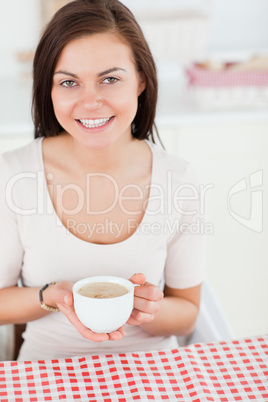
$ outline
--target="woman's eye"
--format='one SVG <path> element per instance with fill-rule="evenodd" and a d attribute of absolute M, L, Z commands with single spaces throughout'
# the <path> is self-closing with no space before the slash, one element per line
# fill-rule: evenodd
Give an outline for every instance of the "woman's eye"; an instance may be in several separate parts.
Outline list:
<path fill-rule="evenodd" d="M 104 83 L 113 84 L 117 82 L 118 80 L 118 78 L 114 77 L 108 77 L 104 79 L 103 82 Z"/>
<path fill-rule="evenodd" d="M 61 85 L 65 87 L 72 87 L 76 86 L 76 83 L 73 81 L 71 80 L 67 80 L 61 83 Z"/>

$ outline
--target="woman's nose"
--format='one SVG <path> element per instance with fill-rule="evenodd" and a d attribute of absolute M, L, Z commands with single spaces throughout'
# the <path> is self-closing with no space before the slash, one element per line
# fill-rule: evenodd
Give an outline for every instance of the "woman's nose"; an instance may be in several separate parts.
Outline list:
<path fill-rule="evenodd" d="M 102 98 L 99 90 L 93 86 L 87 86 L 86 88 L 85 86 L 80 94 L 80 102 L 83 107 L 90 108 L 98 108 L 102 106 L 103 100 Z"/>

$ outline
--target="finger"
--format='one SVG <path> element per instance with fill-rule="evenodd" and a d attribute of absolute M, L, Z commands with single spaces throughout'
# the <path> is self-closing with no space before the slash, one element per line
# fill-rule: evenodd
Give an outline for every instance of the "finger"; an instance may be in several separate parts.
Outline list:
<path fill-rule="evenodd" d="M 72 307 L 74 302 L 73 298 L 73 294 L 69 292 L 70 293 L 65 294 L 64 297 L 64 302 L 66 305 L 71 307 L 71 305 Z"/>
<path fill-rule="evenodd" d="M 132 312 L 132 318 L 141 323 L 144 323 L 153 321 L 155 315 L 147 313 L 139 311 L 139 310 L 134 309 Z"/>
<path fill-rule="evenodd" d="M 160 288 L 147 282 L 142 286 L 139 286 L 135 287 L 135 297 L 138 297 L 146 299 L 152 301 L 158 301 L 162 300 L 164 296 L 163 293 Z"/>
<path fill-rule="evenodd" d="M 134 274 L 130 279 L 131 282 L 135 284 L 141 285 L 145 285 L 144 284 L 146 280 L 146 278 L 144 274 L 140 273 L 136 274 Z"/>
<path fill-rule="evenodd" d="M 133 318 L 134 317 L 130 316 L 127 322 L 128 325 L 141 325 L 141 323 Z"/>
<path fill-rule="evenodd" d="M 124 326 L 120 327 L 117 331 L 113 331 L 113 332 L 108 334 L 109 336 L 109 340 L 113 341 L 116 340 L 120 340 L 126 335 L 125 333 Z"/>
<path fill-rule="evenodd" d="M 64 290 L 59 291 L 57 297 L 57 305 L 62 305 L 62 304 L 70 307 L 73 306 L 73 296 L 72 292 L 69 291 L 64 289 Z"/>
<path fill-rule="evenodd" d="M 134 307 L 135 309 L 145 313 L 152 314 L 156 314 L 160 309 L 160 303 L 158 302 L 148 300 L 143 298 L 137 297 L 135 297 L 134 302 Z"/>
<path fill-rule="evenodd" d="M 103 333 L 99 334 L 92 331 L 81 323 L 81 322 L 78 318 L 73 308 L 70 308 L 64 305 L 60 304 L 59 305 L 60 311 L 63 312 L 72 325 L 76 326 L 75 327 L 84 338 L 97 342 L 100 342 L 105 341 L 109 339 L 109 335 Z"/>
<path fill-rule="evenodd" d="M 126 336 L 125 327 L 124 325 L 117 329 L 117 332 L 120 332 L 122 336 L 122 337 Z"/>
<path fill-rule="evenodd" d="M 141 325 L 139 324 L 150 322 L 154 320 L 154 314 L 150 314 L 139 311 L 140 310 L 133 309 L 132 313 L 127 323 L 131 325 Z"/>

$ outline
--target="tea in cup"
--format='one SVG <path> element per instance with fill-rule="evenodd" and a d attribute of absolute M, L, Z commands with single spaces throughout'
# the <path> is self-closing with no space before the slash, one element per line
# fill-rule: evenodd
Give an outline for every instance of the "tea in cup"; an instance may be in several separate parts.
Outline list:
<path fill-rule="evenodd" d="M 88 328 L 97 333 L 109 333 L 116 330 L 126 323 L 132 312 L 134 300 L 134 284 L 128 280 L 120 277 L 108 276 L 97 276 L 83 279 L 75 283 L 73 287 L 74 307 L 79 320 Z"/>

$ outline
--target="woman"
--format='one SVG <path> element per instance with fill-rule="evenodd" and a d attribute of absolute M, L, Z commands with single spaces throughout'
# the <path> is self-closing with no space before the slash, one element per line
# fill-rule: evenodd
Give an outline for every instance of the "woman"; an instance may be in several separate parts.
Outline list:
<path fill-rule="evenodd" d="M 0 211 L 1 220 L 0 239 L 1 244 L 0 307 L 0 323 L 28 323 L 18 360 L 31 360 L 97 353 L 120 352 L 177 347 L 175 335 L 189 334 L 193 330 L 199 307 L 201 286 L 203 278 L 203 236 L 191 233 L 191 228 L 199 218 L 197 193 L 198 183 L 188 164 L 179 158 L 169 155 L 155 143 L 153 132 L 157 97 L 157 82 L 155 64 L 145 39 L 131 12 L 117 0 L 75 0 L 59 10 L 48 25 L 38 45 L 34 62 L 33 107 L 36 140 L 24 147 L 1 156 Z M 72 283 L 82 278 L 95 275 L 112 275 L 125 277 L 142 286 L 136 287 L 133 312 L 126 325 L 110 334 L 97 334 L 82 325 L 73 310 Z M 20 277 L 23 287 L 16 287 Z M 160 288 L 164 277 L 163 293 Z"/>

